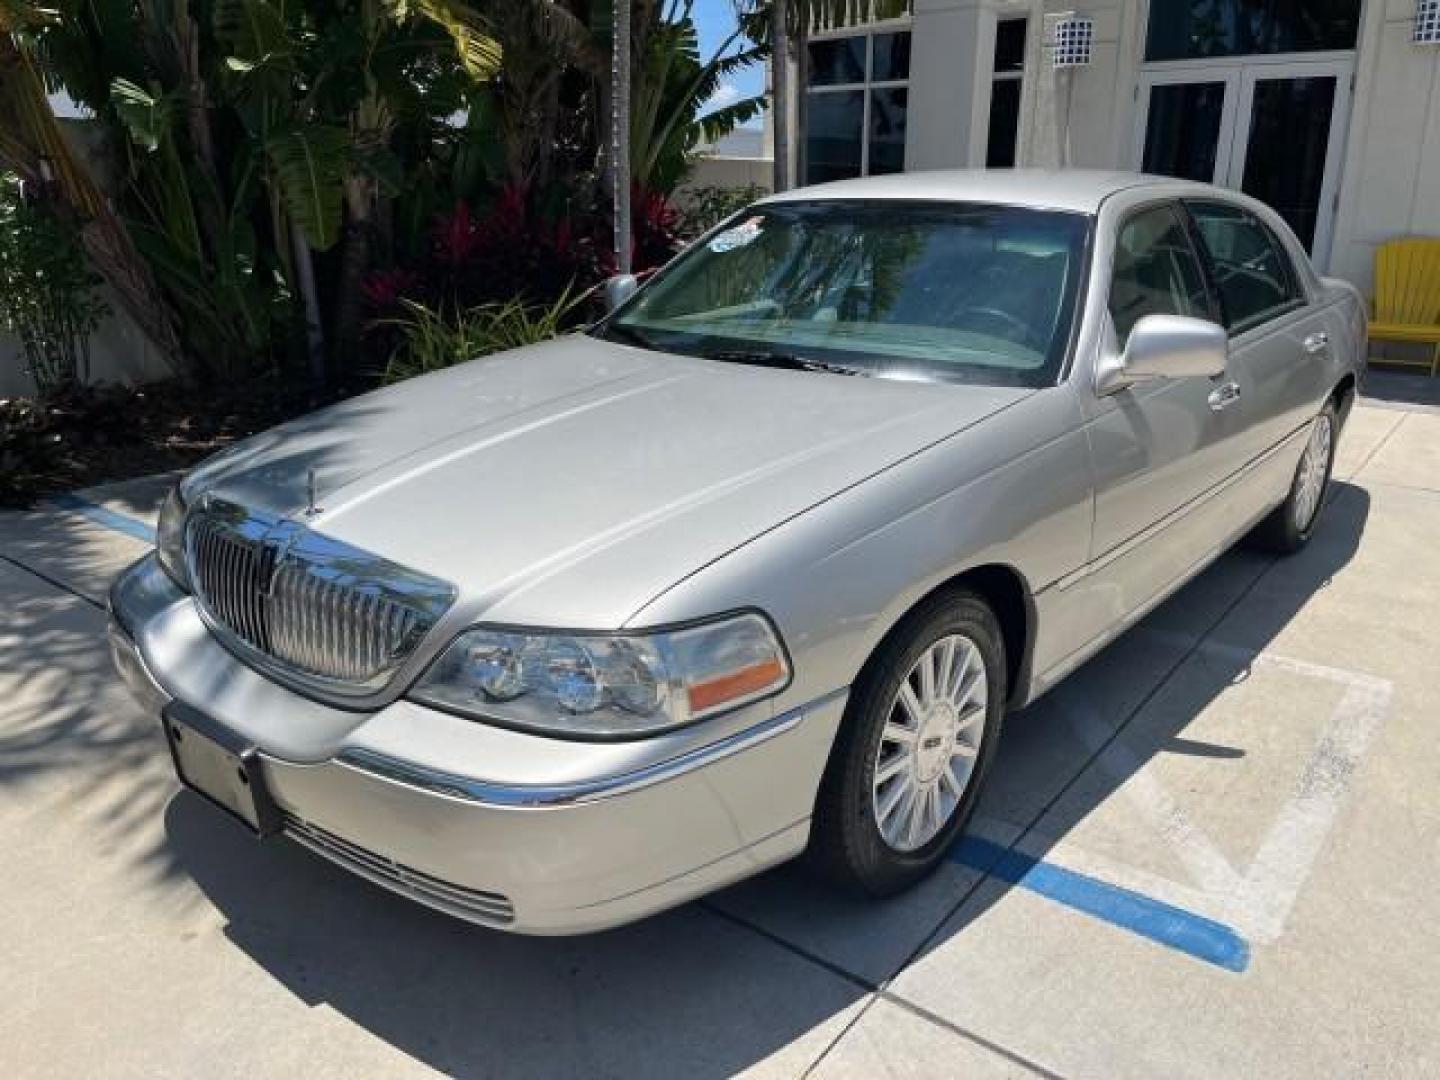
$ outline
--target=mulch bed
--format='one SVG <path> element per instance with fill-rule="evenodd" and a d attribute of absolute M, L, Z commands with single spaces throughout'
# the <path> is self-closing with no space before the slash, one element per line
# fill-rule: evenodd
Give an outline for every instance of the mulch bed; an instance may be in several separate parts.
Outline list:
<path fill-rule="evenodd" d="M 54 493 L 142 475 L 188 468 L 240 438 L 261 431 L 323 403 L 298 388 L 268 381 L 246 387 L 201 388 L 174 381 L 138 387 L 71 387 L 41 400 L 30 398 L 0 399 L 0 506 L 23 507 Z"/>

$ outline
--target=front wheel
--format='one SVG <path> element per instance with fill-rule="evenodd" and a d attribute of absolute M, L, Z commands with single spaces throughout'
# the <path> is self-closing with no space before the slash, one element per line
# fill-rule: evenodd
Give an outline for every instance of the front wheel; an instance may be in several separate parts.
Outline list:
<path fill-rule="evenodd" d="M 1323 508 L 1332 470 L 1338 427 L 1338 416 L 1334 403 L 1330 400 L 1312 422 L 1305 448 L 1296 469 L 1287 499 L 1256 527 L 1252 537 L 1262 547 L 1281 554 L 1297 552 L 1310 539 Z"/>
<path fill-rule="evenodd" d="M 823 780 L 817 805 L 811 855 L 824 874 L 854 891 L 879 897 L 899 892 L 933 871 L 971 814 L 998 741 L 1006 693 L 1003 639 L 995 616 L 983 599 L 968 590 L 939 595 L 906 618 L 867 666 L 855 686 Z"/>

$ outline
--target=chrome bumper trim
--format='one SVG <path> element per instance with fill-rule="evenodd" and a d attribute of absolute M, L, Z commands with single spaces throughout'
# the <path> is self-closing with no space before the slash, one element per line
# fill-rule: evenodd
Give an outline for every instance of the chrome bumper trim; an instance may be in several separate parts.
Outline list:
<path fill-rule="evenodd" d="M 344 766 L 430 793 L 479 804 L 515 809 L 533 809 L 589 803 L 660 784 L 747 750 L 797 728 L 806 713 L 823 707 L 848 694 L 849 686 L 833 690 L 775 717 L 716 742 L 632 772 L 609 778 L 562 785 L 504 785 L 452 774 L 386 756 L 364 748 L 344 748 L 335 759 Z"/>
<path fill-rule="evenodd" d="M 306 848 L 349 871 L 410 898 L 453 915 L 489 925 L 502 927 L 514 922 L 514 908 L 510 900 L 501 894 L 461 886 L 424 873 L 362 847 L 289 812 L 284 815 L 285 834 Z"/>

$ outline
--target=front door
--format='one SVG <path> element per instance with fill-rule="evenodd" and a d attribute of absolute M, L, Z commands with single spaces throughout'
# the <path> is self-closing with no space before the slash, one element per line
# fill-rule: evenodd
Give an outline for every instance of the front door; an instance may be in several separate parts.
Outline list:
<path fill-rule="evenodd" d="M 1338 180 L 1349 105 L 1353 59 L 1266 60 L 1170 66 L 1144 73 L 1139 89 L 1141 105 L 1135 156 L 1142 171 L 1219 184 L 1256 197 L 1278 210 L 1318 262 L 1325 263 L 1338 193 Z"/>

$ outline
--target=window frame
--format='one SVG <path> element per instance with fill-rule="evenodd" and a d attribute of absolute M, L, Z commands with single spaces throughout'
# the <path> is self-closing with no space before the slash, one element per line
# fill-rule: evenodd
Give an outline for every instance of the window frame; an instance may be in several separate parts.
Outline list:
<path fill-rule="evenodd" d="M 808 35 L 803 51 L 799 81 L 805 115 L 800 142 L 799 172 L 805 185 L 812 183 L 809 177 L 809 104 L 811 95 L 861 92 L 861 150 L 858 177 L 869 177 L 872 127 L 872 90 L 902 89 L 907 91 L 906 113 L 909 113 L 908 90 L 912 80 L 909 73 L 904 79 L 874 80 L 874 37 L 900 33 L 910 34 L 913 48 L 913 23 L 907 19 L 887 20 L 869 24 L 863 28 L 849 27 Z M 863 79 L 858 82 L 810 85 L 809 45 L 848 38 L 864 38 Z"/>
<path fill-rule="evenodd" d="M 1214 196 L 1188 196 L 1178 200 L 1184 217 L 1188 220 L 1194 244 L 1198 249 L 1206 277 L 1218 306 L 1219 322 L 1231 337 L 1237 337 L 1273 322 L 1307 306 L 1310 298 L 1288 246 L 1264 219 L 1246 206 Z M 1197 204 L 1219 207 L 1239 215 L 1257 227 L 1279 260 L 1289 297 L 1286 302 L 1261 311 L 1240 322 L 1232 322 L 1215 267 L 1216 258 L 1210 251 L 1194 208 Z"/>
<path fill-rule="evenodd" d="M 1188 248 L 1197 265 L 1204 288 L 1207 311 L 1204 318 L 1224 327 L 1222 302 L 1208 263 L 1207 254 L 1201 247 L 1194 223 L 1184 205 L 1184 201 L 1177 198 L 1162 198 L 1129 207 L 1116 223 L 1112 239 L 1104 305 L 1105 314 L 1121 354 L 1128 342 L 1129 333 L 1121 340 L 1115 322 L 1110 300 L 1115 284 L 1115 268 L 1121 234 L 1137 217 L 1160 210 L 1169 211 L 1185 237 Z"/>

